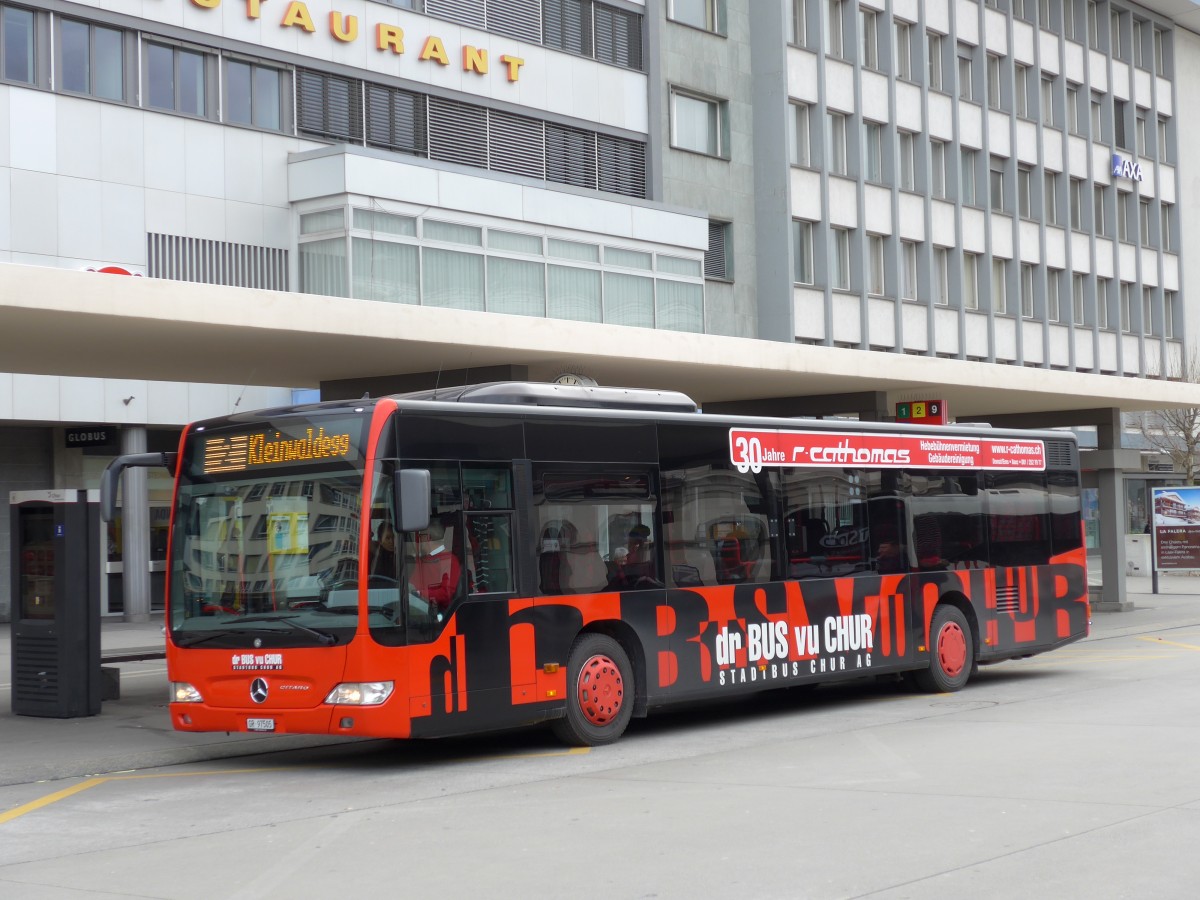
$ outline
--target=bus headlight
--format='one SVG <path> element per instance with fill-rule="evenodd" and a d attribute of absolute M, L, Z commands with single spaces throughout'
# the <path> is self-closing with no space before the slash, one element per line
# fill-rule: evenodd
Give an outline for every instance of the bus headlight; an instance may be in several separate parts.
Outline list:
<path fill-rule="evenodd" d="M 348 683 L 339 684 L 328 695 L 324 701 L 329 704 L 367 706 L 383 704 L 394 690 L 394 682 L 390 681 L 380 682 Z"/>
<path fill-rule="evenodd" d="M 170 698 L 171 702 L 184 703 L 202 703 L 203 699 L 200 693 L 195 687 L 188 683 L 177 683 L 171 683 Z"/>

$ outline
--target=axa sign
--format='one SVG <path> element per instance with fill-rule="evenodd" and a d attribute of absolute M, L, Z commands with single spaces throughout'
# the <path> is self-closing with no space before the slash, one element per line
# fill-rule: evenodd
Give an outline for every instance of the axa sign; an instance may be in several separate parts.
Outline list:
<path fill-rule="evenodd" d="M 1113 177 L 1127 178 L 1139 182 L 1144 181 L 1144 174 L 1141 164 L 1130 159 L 1126 159 L 1117 154 L 1113 154 L 1112 159 L 1112 173 Z"/>

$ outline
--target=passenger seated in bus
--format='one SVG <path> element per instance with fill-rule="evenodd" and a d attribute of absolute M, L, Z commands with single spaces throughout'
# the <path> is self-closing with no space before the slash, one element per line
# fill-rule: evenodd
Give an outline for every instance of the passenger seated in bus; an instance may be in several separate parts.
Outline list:
<path fill-rule="evenodd" d="M 397 574 L 396 563 L 396 537 L 391 523 L 386 520 L 381 520 L 377 526 L 375 538 L 372 546 L 368 573 L 370 577 L 378 576 L 395 579 Z"/>
<path fill-rule="evenodd" d="M 615 548 L 610 560 L 609 580 L 608 589 L 627 589 L 637 587 L 661 586 L 656 577 L 653 549 L 650 539 L 651 535 L 650 528 L 642 523 L 630 529 L 626 546 Z"/>
<path fill-rule="evenodd" d="M 411 590 L 422 598 L 432 602 L 442 609 L 449 607 L 457 595 L 462 568 L 459 552 L 454 545 L 455 529 L 452 523 L 455 516 L 451 515 L 432 520 L 428 531 L 415 534 L 412 543 L 406 542 L 408 578 Z"/>

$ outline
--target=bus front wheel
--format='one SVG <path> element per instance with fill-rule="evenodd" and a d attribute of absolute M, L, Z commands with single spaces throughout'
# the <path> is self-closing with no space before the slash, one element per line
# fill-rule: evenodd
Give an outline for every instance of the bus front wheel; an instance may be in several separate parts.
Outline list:
<path fill-rule="evenodd" d="M 953 605 L 941 604 L 935 609 L 930 628 L 930 660 L 928 669 L 912 673 L 912 680 L 919 689 L 929 692 L 954 692 L 966 685 L 974 667 L 974 653 L 971 627 L 962 611 Z"/>
<path fill-rule="evenodd" d="M 591 633 L 582 635 L 575 641 L 568 658 L 566 715 L 552 723 L 553 730 L 562 741 L 575 746 L 598 746 L 615 742 L 624 731 L 631 717 L 634 703 L 632 669 L 627 655 L 619 643 L 607 635 Z"/>

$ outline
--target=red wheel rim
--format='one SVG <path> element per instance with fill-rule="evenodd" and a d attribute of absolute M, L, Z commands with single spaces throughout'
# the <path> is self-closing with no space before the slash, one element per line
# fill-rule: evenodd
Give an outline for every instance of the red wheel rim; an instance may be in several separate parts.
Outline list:
<path fill-rule="evenodd" d="M 623 702 L 623 679 L 619 669 L 612 659 L 604 655 L 597 655 L 588 659 L 581 668 L 577 685 L 577 698 L 581 712 L 590 724 L 600 727 L 610 724 L 619 713 Z"/>
<path fill-rule="evenodd" d="M 937 641 L 937 653 L 942 670 L 950 677 L 957 677 L 964 669 L 967 657 L 967 642 L 965 634 L 958 624 L 954 622 L 947 622 L 939 631 Z"/>

